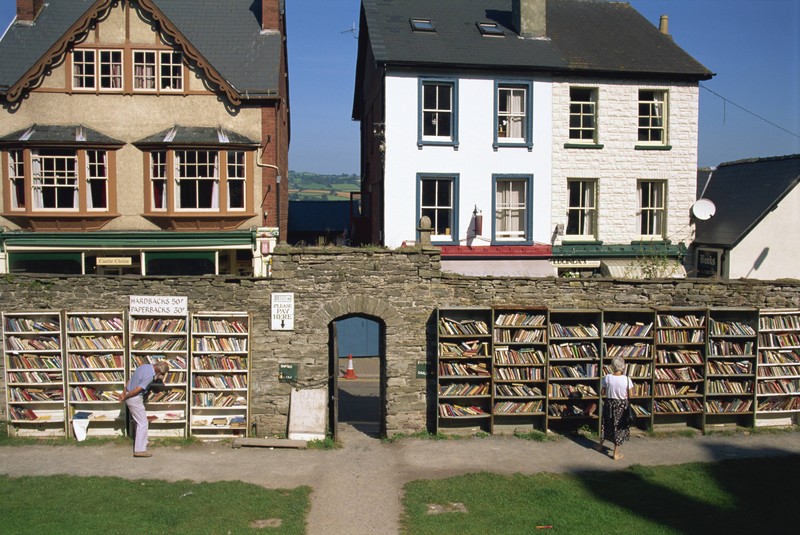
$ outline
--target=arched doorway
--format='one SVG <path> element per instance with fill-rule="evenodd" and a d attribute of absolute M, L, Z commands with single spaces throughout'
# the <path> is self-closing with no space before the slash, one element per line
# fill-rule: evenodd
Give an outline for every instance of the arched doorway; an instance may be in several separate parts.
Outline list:
<path fill-rule="evenodd" d="M 352 314 L 337 318 L 329 323 L 330 337 L 330 387 L 331 397 L 329 407 L 330 420 L 329 425 L 335 441 L 339 439 L 340 425 L 346 425 L 369 436 L 380 437 L 385 436 L 386 428 L 386 387 L 385 324 L 380 318 L 358 314 Z M 352 369 L 348 374 L 348 369 L 352 364 Z"/>

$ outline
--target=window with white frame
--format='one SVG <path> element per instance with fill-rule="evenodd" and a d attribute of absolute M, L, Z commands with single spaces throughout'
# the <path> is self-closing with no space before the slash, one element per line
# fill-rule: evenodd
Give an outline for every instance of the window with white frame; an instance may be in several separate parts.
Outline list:
<path fill-rule="evenodd" d="M 207 210 L 219 208 L 219 183 L 218 152 L 209 150 L 175 150 L 176 186 L 175 210 Z"/>
<path fill-rule="evenodd" d="M 155 51 L 133 51 L 133 86 L 134 90 L 156 90 L 156 74 L 157 64 Z"/>
<path fill-rule="evenodd" d="M 646 145 L 666 145 L 667 141 L 667 92 L 658 90 L 639 90 L 638 113 L 638 143 Z"/>
<path fill-rule="evenodd" d="M 86 173 L 87 191 L 87 210 L 106 210 L 109 208 L 108 187 L 108 167 L 106 159 L 108 154 L 104 151 L 94 150 L 88 150 L 86 153 L 86 165 L 87 169 Z"/>
<path fill-rule="evenodd" d="M 53 210 L 75 210 L 79 209 L 77 156 L 74 150 L 50 149 L 40 149 L 32 151 L 32 171 L 33 205 L 34 209 Z"/>
<path fill-rule="evenodd" d="M 421 85 L 421 137 L 423 141 L 450 142 L 454 140 L 454 95 L 455 87 L 453 82 L 423 81 Z"/>
<path fill-rule="evenodd" d="M 10 185 L 10 196 L 11 210 L 21 210 L 26 207 L 25 178 L 24 151 L 20 150 L 11 150 L 8 154 L 8 174 Z"/>
<path fill-rule="evenodd" d="M 596 231 L 597 219 L 597 181 L 588 179 L 569 179 L 567 183 L 568 191 L 568 203 L 567 222 L 565 235 L 572 238 L 579 238 L 593 239 L 597 237 Z"/>
<path fill-rule="evenodd" d="M 180 52 L 166 51 L 159 52 L 160 64 L 159 68 L 160 72 L 160 89 L 167 91 L 181 91 L 183 88 L 183 73 L 182 56 Z"/>
<path fill-rule="evenodd" d="M 639 206 L 639 227 L 641 236 L 664 238 L 666 230 L 666 182 L 659 180 L 642 180 L 638 182 Z"/>
<path fill-rule="evenodd" d="M 420 210 L 420 218 L 426 216 L 430 219 L 433 230 L 432 241 L 452 241 L 454 237 L 454 215 L 455 211 L 454 200 L 454 179 L 450 177 L 421 177 L 419 186 L 420 196 L 419 202 Z"/>
<path fill-rule="evenodd" d="M 72 68 L 73 72 L 72 79 L 73 89 L 95 89 L 96 85 L 96 63 L 95 59 L 96 55 L 94 50 L 89 50 L 79 49 L 72 52 Z"/>
<path fill-rule="evenodd" d="M 497 139 L 498 143 L 525 143 L 528 135 L 528 86 L 500 84 L 497 88 L 496 103 Z"/>
<path fill-rule="evenodd" d="M 578 143 L 597 143 L 597 89 L 593 88 L 570 87 L 569 132 L 569 138 L 571 142 Z"/>
<path fill-rule="evenodd" d="M 246 175 L 245 154 L 243 151 L 227 151 L 227 177 L 228 199 L 228 210 L 244 210 L 245 206 L 245 179 Z"/>
<path fill-rule="evenodd" d="M 99 53 L 99 73 L 100 89 L 112 89 L 121 90 L 123 87 L 123 55 L 121 50 L 101 50 Z"/>
<path fill-rule="evenodd" d="M 494 195 L 495 205 L 494 209 L 495 217 L 494 239 L 498 241 L 526 241 L 529 237 L 529 225 L 530 217 L 529 210 L 530 178 L 513 178 L 497 177 L 495 181 L 495 188 Z"/>
<path fill-rule="evenodd" d="M 150 158 L 151 204 L 151 209 L 155 211 L 165 211 L 167 208 L 167 151 L 154 151 L 150 153 Z"/>

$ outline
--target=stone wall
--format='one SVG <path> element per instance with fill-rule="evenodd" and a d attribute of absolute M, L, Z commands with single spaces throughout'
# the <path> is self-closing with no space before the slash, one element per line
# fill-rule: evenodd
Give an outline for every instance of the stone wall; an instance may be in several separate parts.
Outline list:
<path fill-rule="evenodd" d="M 219 310 L 251 312 L 251 412 L 260 434 L 278 434 L 287 432 L 290 386 L 278 382 L 278 363 L 298 363 L 298 381 L 303 385 L 326 385 L 330 370 L 330 322 L 351 315 L 369 316 L 383 325 L 385 334 L 385 430 L 388 435 L 420 431 L 432 426 L 433 406 L 426 401 L 433 392 L 433 382 L 415 378 L 417 360 L 435 360 L 436 307 L 469 306 L 547 306 L 553 308 L 629 308 L 647 306 L 721 307 L 726 306 L 773 308 L 800 306 L 800 281 L 753 281 L 675 280 L 629 281 L 605 279 L 537 279 L 471 278 L 441 273 L 438 250 L 377 251 L 333 248 L 279 248 L 273 258 L 272 279 L 209 277 L 158 277 L 34 276 L 10 275 L 0 279 L 0 309 L 5 312 L 44 309 L 80 311 L 127 309 L 130 295 L 164 295 L 187 296 L 190 312 Z M 272 331 L 269 324 L 272 292 L 295 292 L 295 322 L 293 331 Z"/>

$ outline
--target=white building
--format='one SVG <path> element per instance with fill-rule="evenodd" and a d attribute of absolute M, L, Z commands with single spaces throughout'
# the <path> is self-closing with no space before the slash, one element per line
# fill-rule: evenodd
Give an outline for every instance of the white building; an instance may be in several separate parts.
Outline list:
<path fill-rule="evenodd" d="M 432 243 L 442 248 L 443 268 L 473 274 L 549 275 L 579 266 L 597 268 L 608 259 L 626 260 L 631 274 L 645 255 L 674 262 L 686 249 L 679 244 L 693 235 L 688 214 L 694 198 L 697 156 L 698 81 L 713 75 L 627 4 L 572 0 L 443 0 L 435 2 L 420 0 L 363 0 L 353 117 L 361 122 L 363 218 L 356 223 L 356 240 L 397 247 L 418 241 L 420 217 L 427 216 L 433 225 Z"/>

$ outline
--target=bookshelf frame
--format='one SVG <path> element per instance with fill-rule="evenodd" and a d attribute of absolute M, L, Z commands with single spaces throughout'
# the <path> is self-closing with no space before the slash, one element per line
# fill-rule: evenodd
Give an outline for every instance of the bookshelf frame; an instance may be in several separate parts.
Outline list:
<path fill-rule="evenodd" d="M 67 435 L 66 400 L 63 333 L 63 316 L 61 311 L 51 310 L 2 312 L 3 344 L 3 354 L 5 374 L 6 408 L 8 436 L 40 438 L 63 437 Z"/>
<path fill-rule="evenodd" d="M 756 404 L 755 423 L 756 427 L 769 426 L 787 426 L 800 424 L 800 309 L 760 309 L 759 317 L 758 358 L 756 368 Z"/>
<path fill-rule="evenodd" d="M 127 406 L 117 399 L 125 387 L 127 374 L 126 360 L 126 314 L 122 311 L 66 311 L 65 315 L 67 404 L 68 425 L 71 435 L 76 438 L 75 415 L 82 413 L 87 416 L 86 436 L 124 436 L 126 431 Z"/>
<path fill-rule="evenodd" d="M 247 436 L 250 423 L 250 345 L 251 318 L 248 312 L 196 312 L 192 316 L 190 403 L 189 427 L 191 435 L 206 440 L 214 440 Z"/>

